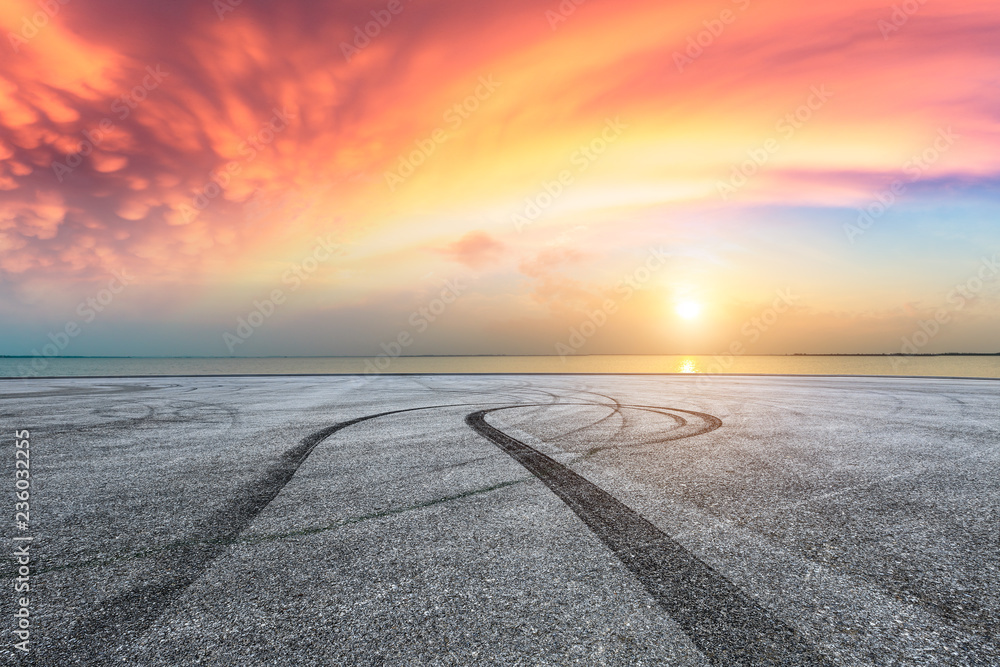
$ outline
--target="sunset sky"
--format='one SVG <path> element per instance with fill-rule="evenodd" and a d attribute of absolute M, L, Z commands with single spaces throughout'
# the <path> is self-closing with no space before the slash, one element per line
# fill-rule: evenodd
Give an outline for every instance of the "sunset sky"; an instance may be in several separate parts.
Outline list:
<path fill-rule="evenodd" d="M 715 353 L 740 343 L 746 353 L 898 352 L 916 333 L 919 352 L 1000 350 L 1000 13 L 996 0 L 792 2 L 788 0 L 488 2 L 417 0 L 346 2 L 186 0 L 3 0 L 0 11 L 0 355 L 28 355 L 57 339 L 64 355 L 371 355 L 403 337 L 406 354 L 556 354 L 560 344 L 580 354 Z M 567 343 L 584 326 L 583 344 Z"/>

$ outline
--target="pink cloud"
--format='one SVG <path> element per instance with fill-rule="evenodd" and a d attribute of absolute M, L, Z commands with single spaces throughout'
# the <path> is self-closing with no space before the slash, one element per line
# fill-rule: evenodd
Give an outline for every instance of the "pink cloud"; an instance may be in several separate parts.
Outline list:
<path fill-rule="evenodd" d="M 503 244 L 485 232 L 481 231 L 474 231 L 468 233 L 457 241 L 445 247 L 442 251 L 448 257 L 471 268 L 479 268 L 500 258 L 505 248 Z"/>

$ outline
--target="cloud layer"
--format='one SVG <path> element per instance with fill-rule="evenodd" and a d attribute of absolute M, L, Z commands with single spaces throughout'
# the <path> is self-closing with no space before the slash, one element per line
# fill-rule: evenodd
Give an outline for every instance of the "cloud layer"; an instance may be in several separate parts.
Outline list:
<path fill-rule="evenodd" d="M 72 315 L 74 306 L 122 270 L 137 276 L 126 297 L 108 309 L 97 349 L 115 349 L 138 329 L 148 343 L 130 342 L 129 353 L 220 353 L 220 335 L 312 251 L 318 236 L 333 234 L 346 252 L 315 268 L 281 318 L 333 331 L 349 313 L 356 333 L 300 340 L 274 319 L 259 353 L 362 354 L 450 278 L 469 275 L 476 282 L 417 346 L 421 352 L 549 351 L 572 325 L 607 298 L 653 247 L 668 247 L 675 258 L 592 340 L 592 351 L 708 351 L 728 344 L 744 315 L 790 284 L 807 300 L 786 333 L 758 351 L 823 351 L 837 346 L 890 352 L 917 320 L 902 309 L 905 302 L 934 308 L 1000 241 L 996 220 L 1000 168 L 999 15 L 990 1 L 914 4 L 912 13 L 867 0 L 848 0 L 832 6 L 738 0 L 710 7 L 703 3 L 593 0 L 567 12 L 570 3 L 350 2 L 155 2 L 7 0 L 0 11 L 0 217 L 0 309 L 20 319 L 0 353 L 15 354 Z M 713 326 L 695 333 L 670 321 L 670 301 L 693 292 L 714 305 Z M 950 345 L 975 350 L 985 344 L 982 321 L 998 317 L 986 291 L 977 319 L 954 327 Z M 894 278 L 857 282 L 858 272 Z"/>

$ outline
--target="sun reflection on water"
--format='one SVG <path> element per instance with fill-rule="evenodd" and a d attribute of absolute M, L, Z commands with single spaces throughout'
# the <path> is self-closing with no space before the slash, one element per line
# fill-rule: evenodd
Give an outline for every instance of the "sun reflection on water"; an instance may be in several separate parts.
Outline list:
<path fill-rule="evenodd" d="M 697 361 L 692 358 L 685 358 L 678 363 L 677 372 L 683 374 L 695 374 L 701 372 L 698 368 Z"/>

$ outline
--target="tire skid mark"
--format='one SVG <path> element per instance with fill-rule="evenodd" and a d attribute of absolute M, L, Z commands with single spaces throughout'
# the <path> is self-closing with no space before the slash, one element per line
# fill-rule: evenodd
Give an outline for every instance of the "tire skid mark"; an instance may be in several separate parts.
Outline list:
<path fill-rule="evenodd" d="M 0 400 L 62 397 L 64 398 L 86 396 L 103 395 L 126 394 L 147 391 L 153 391 L 165 388 L 175 387 L 177 385 L 123 385 L 95 385 L 91 387 L 64 387 L 46 391 L 17 393 L 0 393 Z"/>
<path fill-rule="evenodd" d="M 626 424 L 626 419 L 622 411 L 622 404 L 616 399 L 610 396 L 587 390 L 572 391 L 572 395 L 587 394 L 598 396 L 609 401 L 614 405 L 606 404 L 603 406 L 611 410 L 608 415 L 590 424 L 580 426 L 553 438 L 553 442 L 565 439 L 571 436 L 588 429 L 596 427 L 617 416 L 621 421 L 615 434 L 611 439 L 616 439 L 621 435 L 625 428 Z"/>
<path fill-rule="evenodd" d="M 828 665 L 824 659 L 811 651 L 795 631 L 774 618 L 739 589 L 630 508 L 567 467 L 487 424 L 485 415 L 498 410 L 566 405 L 601 405 L 616 411 L 638 409 L 680 419 L 672 411 L 698 416 L 706 423 L 699 430 L 665 437 L 664 442 L 712 432 L 723 424 L 719 419 L 704 413 L 654 406 L 564 402 L 551 393 L 553 401 L 545 404 L 525 403 L 485 409 L 467 415 L 465 421 L 473 430 L 489 439 L 540 480 L 572 509 L 634 574 L 656 600 L 713 663 L 729 665 Z M 244 485 L 227 505 L 198 522 L 198 538 L 185 547 L 158 555 L 147 570 L 156 573 L 126 591 L 99 602 L 94 611 L 74 625 L 70 632 L 75 652 L 95 665 L 113 661 L 121 648 L 139 639 L 236 539 L 282 490 L 310 454 L 322 442 L 344 428 L 381 417 L 411 412 L 469 406 L 469 402 L 386 411 L 344 421 L 312 433 L 279 457 L 262 475 Z"/>
<path fill-rule="evenodd" d="M 159 412 L 156 406 L 143 403 L 127 403 L 126 407 L 144 407 L 147 413 L 141 416 L 115 418 L 114 414 L 103 414 L 98 410 L 92 411 L 91 416 L 112 419 L 108 421 L 82 425 L 74 423 L 59 423 L 41 426 L 36 429 L 49 437 L 63 434 L 129 428 L 135 429 L 173 424 L 209 423 L 216 424 L 221 422 L 208 420 L 213 410 L 217 416 L 225 415 L 228 419 L 230 428 L 236 427 L 239 419 L 238 410 L 219 404 L 187 400 L 185 406 L 177 402 L 165 405 Z M 203 409 L 206 413 L 202 422 L 197 422 L 197 417 L 190 414 L 197 409 Z M 97 446 L 98 449 L 119 449 L 120 445 Z"/>
<path fill-rule="evenodd" d="M 309 435 L 296 446 L 282 454 L 262 475 L 245 485 L 228 505 L 216 511 L 207 519 L 199 522 L 198 541 L 191 541 L 185 550 L 165 553 L 157 556 L 150 570 L 157 573 L 126 591 L 103 600 L 94 611 L 77 623 L 71 631 L 76 652 L 89 658 L 100 657 L 111 661 L 116 648 L 135 640 L 151 627 L 156 621 L 213 562 L 227 550 L 235 539 L 281 491 L 309 455 L 319 444 L 338 431 L 356 424 L 388 415 L 424 410 L 463 406 L 459 404 L 422 407 L 382 412 L 341 422 Z"/>
<path fill-rule="evenodd" d="M 561 434 L 551 439 L 552 442 L 555 442 L 567 439 L 574 435 L 583 431 L 597 427 L 616 416 L 621 417 L 621 408 L 610 406 L 602 406 L 609 410 L 608 414 L 590 423 L 579 426 Z"/>
<path fill-rule="evenodd" d="M 574 512 L 638 579 L 655 600 L 680 626 L 702 652 L 716 665 L 829 665 L 826 659 L 812 649 L 794 629 L 777 619 L 733 584 L 633 510 L 602 489 L 556 461 L 488 424 L 484 418 L 488 413 L 520 406 L 479 410 L 466 417 L 466 424 L 492 442 L 537 477 Z"/>
<path fill-rule="evenodd" d="M 621 420 L 618 428 L 612 439 L 616 440 L 620 439 L 627 430 L 629 423 L 629 419 L 622 410 L 622 403 L 617 399 L 609 395 L 603 394 L 596 392 L 591 389 L 586 390 L 587 393 L 605 398 L 616 404 L 616 412 Z"/>

